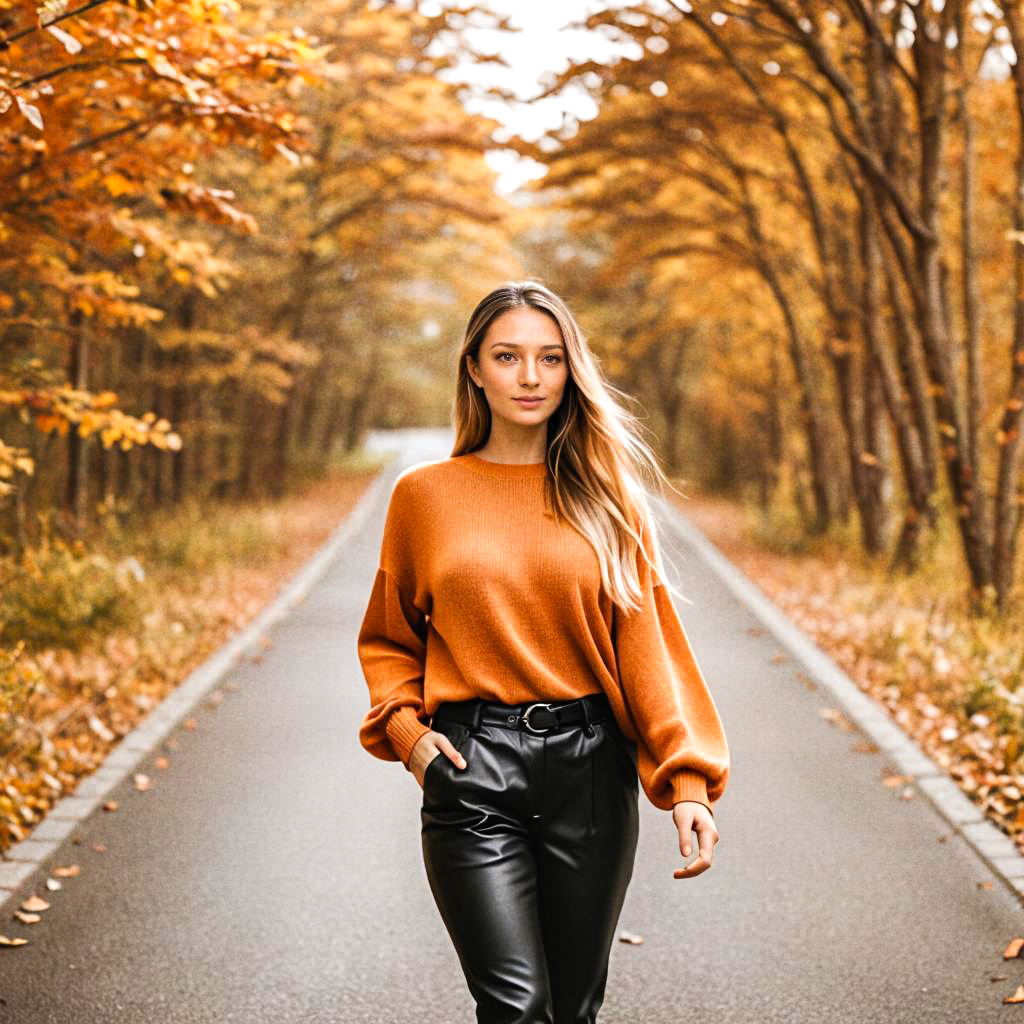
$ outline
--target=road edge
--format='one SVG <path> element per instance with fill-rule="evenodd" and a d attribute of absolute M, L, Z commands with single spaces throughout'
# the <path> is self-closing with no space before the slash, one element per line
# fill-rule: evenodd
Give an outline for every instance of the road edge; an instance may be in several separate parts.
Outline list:
<path fill-rule="evenodd" d="M 899 772 L 908 776 L 945 823 L 972 849 L 982 862 L 1024 904 L 1024 859 L 1011 838 L 986 817 L 983 811 L 968 798 L 946 772 L 893 719 L 885 708 L 859 687 L 828 654 L 806 635 L 764 591 L 738 568 L 714 544 L 678 507 L 664 499 L 655 499 L 663 510 L 663 518 L 684 544 L 688 545 L 801 665 L 814 682 L 828 691 L 854 725 L 894 762 Z"/>
<path fill-rule="evenodd" d="M 55 803 L 27 838 L 16 843 L 0 856 L 0 913 L 9 913 L 30 881 L 37 886 L 51 858 L 57 853 L 69 836 L 106 800 L 108 794 L 125 780 L 207 696 L 244 655 L 252 653 L 259 646 L 262 634 L 286 615 L 311 589 L 337 554 L 359 532 L 393 479 L 394 458 L 382 465 L 346 517 L 260 612 L 215 652 L 184 678 L 133 730 L 123 736 L 95 772 L 82 778 L 74 790 Z"/>

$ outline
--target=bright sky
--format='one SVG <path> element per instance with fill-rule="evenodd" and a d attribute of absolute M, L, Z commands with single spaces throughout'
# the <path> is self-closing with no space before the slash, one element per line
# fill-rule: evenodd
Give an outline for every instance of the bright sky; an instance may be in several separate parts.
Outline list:
<path fill-rule="evenodd" d="M 509 67 L 461 65 L 458 73 L 444 76 L 452 80 L 502 86 L 524 99 L 541 91 L 540 80 L 546 71 L 561 71 L 569 66 L 569 60 L 591 59 L 608 62 L 620 53 L 635 58 L 640 55 L 637 46 L 613 41 L 601 33 L 565 29 L 566 24 L 621 3 L 592 0 L 489 0 L 481 5 L 495 12 L 510 14 L 512 23 L 523 30 L 513 34 L 474 29 L 465 34 L 480 52 L 501 52 Z M 484 101 L 474 97 L 466 102 L 467 109 L 499 119 L 511 132 L 531 140 L 561 124 L 563 112 L 571 112 L 582 120 L 594 116 L 597 108 L 579 87 L 531 105 Z M 488 154 L 488 163 L 499 173 L 498 188 L 509 193 L 525 180 L 539 176 L 539 166 L 509 151 L 496 150 Z M 440 12 L 441 4 L 428 0 L 420 0 L 419 7 L 426 13 Z"/>

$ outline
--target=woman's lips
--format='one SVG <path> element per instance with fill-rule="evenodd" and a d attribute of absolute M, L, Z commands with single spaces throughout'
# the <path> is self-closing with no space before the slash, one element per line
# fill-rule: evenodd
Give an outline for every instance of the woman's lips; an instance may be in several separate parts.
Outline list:
<path fill-rule="evenodd" d="M 514 399 L 519 403 L 528 407 L 533 407 L 539 404 L 543 401 L 543 398 L 538 397 L 529 399 L 523 398 Z"/>

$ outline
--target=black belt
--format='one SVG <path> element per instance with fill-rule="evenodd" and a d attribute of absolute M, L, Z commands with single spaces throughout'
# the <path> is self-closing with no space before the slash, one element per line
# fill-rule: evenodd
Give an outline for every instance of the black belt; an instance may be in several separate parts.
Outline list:
<path fill-rule="evenodd" d="M 484 724 L 527 731 L 536 734 L 545 734 L 563 727 L 600 722 L 613 717 L 607 695 L 601 692 L 570 700 L 535 702 L 509 704 L 477 698 L 464 701 L 442 702 L 436 710 L 432 720 L 441 719 L 469 725 L 475 729 Z"/>

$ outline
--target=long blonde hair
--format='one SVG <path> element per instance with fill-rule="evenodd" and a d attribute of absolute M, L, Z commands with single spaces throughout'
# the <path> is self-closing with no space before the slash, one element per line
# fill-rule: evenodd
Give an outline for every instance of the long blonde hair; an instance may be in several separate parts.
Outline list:
<path fill-rule="evenodd" d="M 637 558 L 641 557 L 671 592 L 677 593 L 666 578 L 657 534 L 644 483 L 654 484 L 662 497 L 665 485 L 673 489 L 650 446 L 641 437 L 642 424 L 615 396 L 630 397 L 605 379 L 585 337 L 564 301 L 537 280 L 504 283 L 484 297 L 471 314 L 458 355 L 454 415 L 455 441 L 452 457 L 475 451 L 486 443 L 492 427 L 489 404 L 468 373 L 467 355 L 479 364 L 479 349 L 492 322 L 509 309 L 528 306 L 551 316 L 559 327 L 566 350 L 569 373 L 561 403 L 548 420 L 546 459 L 546 492 L 557 522 L 568 521 L 590 542 L 598 555 L 603 589 L 623 611 L 639 610 L 642 598 Z M 653 560 L 644 548 L 645 532 Z"/>

